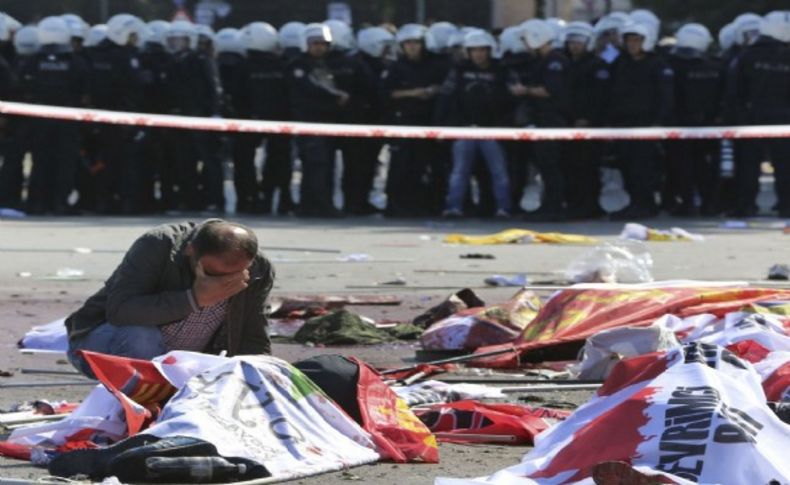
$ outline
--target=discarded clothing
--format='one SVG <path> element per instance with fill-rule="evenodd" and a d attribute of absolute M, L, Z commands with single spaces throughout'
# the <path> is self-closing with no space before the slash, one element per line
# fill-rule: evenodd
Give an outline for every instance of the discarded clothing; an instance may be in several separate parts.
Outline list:
<path fill-rule="evenodd" d="M 590 237 L 581 235 L 558 233 L 542 233 L 530 230 L 516 229 L 509 229 L 498 233 L 480 236 L 459 234 L 448 234 L 443 241 L 450 244 L 484 245 L 505 244 L 541 243 L 558 244 L 593 244 L 597 242 L 597 239 Z"/>
<path fill-rule="evenodd" d="M 379 344 L 394 341 L 394 337 L 387 332 L 377 328 L 372 324 L 363 321 L 360 317 L 345 310 L 341 310 L 327 315 L 310 319 L 294 334 L 294 340 L 301 343 L 313 342 L 328 345 L 366 345 Z"/>
<path fill-rule="evenodd" d="M 67 352 L 68 348 L 68 340 L 67 331 L 64 323 L 65 319 L 59 319 L 44 325 L 35 326 L 29 331 L 25 335 L 18 343 L 18 348 L 57 351 Z"/>
<path fill-rule="evenodd" d="M 446 403 L 464 400 L 495 399 L 503 399 L 507 396 L 497 387 L 476 384 L 458 383 L 447 383 L 439 381 L 430 380 L 407 386 L 393 388 L 396 393 L 411 407 L 427 404 Z"/>
<path fill-rule="evenodd" d="M 419 327 L 426 328 L 435 323 L 465 309 L 482 307 L 486 305 L 471 289 L 465 288 L 449 296 L 446 300 L 430 309 L 413 320 L 413 324 Z"/>

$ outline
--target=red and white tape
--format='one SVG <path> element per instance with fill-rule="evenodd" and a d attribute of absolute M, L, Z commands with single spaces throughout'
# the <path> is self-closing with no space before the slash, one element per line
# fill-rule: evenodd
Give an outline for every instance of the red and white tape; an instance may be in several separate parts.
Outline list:
<path fill-rule="evenodd" d="M 501 128 L 368 125 L 251 120 L 193 117 L 125 112 L 41 105 L 0 101 L 0 114 L 15 115 L 39 118 L 110 124 L 230 132 L 349 137 L 440 139 L 487 139 L 521 141 L 556 140 L 647 140 L 790 138 L 790 125 L 706 127 L 584 128 Z"/>

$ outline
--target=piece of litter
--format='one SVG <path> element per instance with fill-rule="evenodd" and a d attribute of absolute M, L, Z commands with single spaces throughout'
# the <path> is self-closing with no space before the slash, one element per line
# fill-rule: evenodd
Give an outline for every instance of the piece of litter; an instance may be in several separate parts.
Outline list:
<path fill-rule="evenodd" d="M 361 262 L 370 261 L 374 259 L 368 254 L 362 253 L 355 253 L 345 256 L 337 257 L 337 260 L 343 262 Z"/>
<path fill-rule="evenodd" d="M 0 218 L 15 219 L 19 219 L 27 217 L 25 213 L 21 211 L 10 208 L 0 208 Z"/>
<path fill-rule="evenodd" d="M 8 371 L 2 370 L 0 370 L 0 377 L 13 377 L 14 375 L 13 373 Z"/>
<path fill-rule="evenodd" d="M 703 235 L 691 233 L 679 227 L 674 227 L 668 230 L 661 230 L 649 227 L 636 223 L 627 223 L 624 227 L 620 235 L 621 239 L 644 241 L 686 241 L 701 242 L 705 240 Z"/>
<path fill-rule="evenodd" d="M 406 279 L 402 277 L 399 277 L 394 280 L 378 283 L 381 285 L 391 285 L 396 286 L 394 285 L 401 286 L 406 285 L 407 283 Z"/>
<path fill-rule="evenodd" d="M 485 279 L 484 281 L 486 285 L 498 287 L 521 287 L 529 284 L 529 280 L 526 274 L 520 274 L 518 275 L 512 276 L 494 275 Z"/>
<path fill-rule="evenodd" d="M 790 266 L 783 264 L 775 264 L 769 269 L 769 273 L 767 279 L 777 281 L 785 281 L 790 280 Z"/>
<path fill-rule="evenodd" d="M 59 278 L 78 278 L 84 276 L 84 270 L 72 268 L 66 268 L 60 268 L 56 271 L 55 276 Z"/>
<path fill-rule="evenodd" d="M 471 253 L 470 254 L 466 254 L 460 255 L 460 259 L 484 259 L 491 260 L 496 259 L 494 255 L 493 254 Z"/>
<path fill-rule="evenodd" d="M 23 271 L 24 272 L 19 272 L 18 271 L 17 276 L 23 278 L 27 278 L 32 277 L 32 273 L 31 272 Z"/>
<path fill-rule="evenodd" d="M 425 241 L 431 241 L 433 238 L 431 236 L 427 235 L 420 235 L 419 238 L 420 240 Z"/>
<path fill-rule="evenodd" d="M 83 247 L 77 247 L 73 249 L 74 252 L 80 254 L 89 254 L 93 252 L 93 250 L 89 248 Z"/>

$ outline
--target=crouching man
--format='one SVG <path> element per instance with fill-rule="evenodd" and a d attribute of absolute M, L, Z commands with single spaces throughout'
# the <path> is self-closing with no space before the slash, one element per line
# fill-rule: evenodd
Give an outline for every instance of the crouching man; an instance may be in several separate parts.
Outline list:
<path fill-rule="evenodd" d="M 79 371 L 92 378 L 93 373 L 78 351 L 85 350 L 126 357 L 148 360 L 172 350 L 218 353 L 226 349 L 228 355 L 251 354 L 270 354 L 270 348 L 265 311 L 266 300 L 273 285 L 274 273 L 270 262 L 258 252 L 257 238 L 250 228 L 215 218 L 199 224 L 188 222 L 160 226 L 145 233 L 133 243 L 121 263 L 99 291 L 65 321 L 69 338 L 68 358 Z"/>

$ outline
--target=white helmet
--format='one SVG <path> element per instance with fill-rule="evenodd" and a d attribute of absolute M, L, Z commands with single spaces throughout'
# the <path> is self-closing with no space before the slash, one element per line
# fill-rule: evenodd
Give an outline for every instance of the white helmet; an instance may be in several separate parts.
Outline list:
<path fill-rule="evenodd" d="M 517 54 L 526 52 L 527 49 L 522 37 L 522 26 L 509 26 L 504 29 L 500 35 L 499 42 L 503 53 L 510 53 Z"/>
<path fill-rule="evenodd" d="M 554 31 L 555 37 L 553 44 L 554 47 L 557 48 L 561 47 L 563 43 L 563 33 L 565 28 L 567 24 L 563 19 L 555 17 L 549 17 L 544 20 Z"/>
<path fill-rule="evenodd" d="M 128 44 L 130 39 L 133 34 L 137 34 L 138 42 L 141 38 L 145 24 L 138 18 L 130 14 L 119 14 L 110 18 L 107 24 L 107 38 L 114 43 L 118 45 L 124 46 Z"/>
<path fill-rule="evenodd" d="M 582 42 L 589 46 L 594 34 L 593 26 L 586 22 L 580 21 L 575 21 L 568 23 L 563 31 L 562 37 L 563 43 L 570 41 Z"/>
<path fill-rule="evenodd" d="M 612 12 L 612 13 L 603 17 L 597 21 L 593 29 L 597 38 L 606 32 L 615 31 L 617 36 L 619 37 L 621 29 L 628 23 L 628 17 L 624 20 L 621 15 L 614 15 L 616 14 L 620 14 L 623 12 Z"/>
<path fill-rule="evenodd" d="M 734 23 L 730 23 L 721 28 L 718 34 L 718 40 L 720 48 L 724 51 L 728 50 L 735 44 L 736 36 L 736 27 Z"/>
<path fill-rule="evenodd" d="M 388 47 L 394 47 L 395 43 L 395 37 L 391 32 L 384 28 L 380 27 L 370 27 L 360 30 L 357 37 L 357 44 L 360 50 L 370 56 L 376 58 L 382 57 L 386 52 Z"/>
<path fill-rule="evenodd" d="M 451 35 L 448 41 L 448 48 L 455 49 L 462 48 L 463 44 L 463 40 L 465 35 L 460 29 L 459 31 Z"/>
<path fill-rule="evenodd" d="M 466 49 L 481 47 L 486 47 L 490 49 L 492 54 L 497 50 L 497 42 L 491 34 L 483 30 L 476 30 L 470 32 L 465 35 L 463 47 Z"/>
<path fill-rule="evenodd" d="M 652 11 L 644 9 L 637 9 L 630 12 L 629 19 L 637 23 L 640 23 L 646 25 L 658 34 L 660 30 L 661 24 L 660 20 Z"/>
<path fill-rule="evenodd" d="M 17 31 L 22 27 L 21 23 L 9 15 L 2 12 L 0 12 L 0 41 L 6 42 L 10 40 L 13 33 Z"/>
<path fill-rule="evenodd" d="M 398 44 L 412 40 L 425 41 L 427 34 L 427 29 L 424 25 L 413 23 L 408 23 L 401 26 L 396 35 L 396 40 Z"/>
<path fill-rule="evenodd" d="M 146 27 L 144 42 L 149 43 L 163 45 L 165 44 L 165 40 L 166 34 L 170 27 L 170 22 L 162 20 L 149 21 Z"/>
<path fill-rule="evenodd" d="M 430 51 L 436 53 L 441 53 L 445 51 L 449 48 L 449 43 L 451 36 L 459 31 L 458 27 L 449 22 L 443 21 L 441 22 L 435 22 L 428 27 L 428 34 L 426 40 L 426 48 Z"/>
<path fill-rule="evenodd" d="M 626 35 L 635 35 L 643 37 L 642 49 L 646 52 L 652 51 L 655 46 L 655 42 L 651 42 L 651 33 L 647 25 L 634 22 L 626 25 L 621 31 L 621 35 L 624 43 Z"/>
<path fill-rule="evenodd" d="M 52 44 L 59 45 L 67 45 L 70 43 L 71 35 L 66 21 L 60 17 L 50 16 L 41 20 L 38 25 L 38 37 L 40 45 L 48 45 Z"/>
<path fill-rule="evenodd" d="M 757 35 L 749 36 L 750 33 L 759 33 L 763 18 L 758 15 L 753 13 L 745 13 L 738 16 L 734 21 L 736 33 L 736 44 L 741 46 L 750 44 Z"/>
<path fill-rule="evenodd" d="M 301 48 L 303 40 L 303 36 L 305 27 L 305 23 L 293 21 L 295 22 L 289 22 L 280 27 L 279 34 L 279 43 L 283 49 L 294 48 Z"/>
<path fill-rule="evenodd" d="M 107 35 L 107 26 L 104 24 L 98 24 L 91 27 L 89 31 L 86 39 L 84 43 L 84 47 L 92 47 L 97 45 L 106 39 Z"/>
<path fill-rule="evenodd" d="M 217 53 L 228 53 L 245 54 L 245 49 L 241 39 L 241 32 L 235 28 L 223 28 L 216 33 L 213 40 Z"/>
<path fill-rule="evenodd" d="M 79 38 L 84 41 L 86 38 L 90 27 L 82 18 L 75 14 L 65 14 L 61 16 L 66 22 L 70 30 L 71 36 L 73 38 Z"/>
<path fill-rule="evenodd" d="M 302 50 L 306 51 L 309 43 L 311 40 L 316 41 L 326 42 L 331 44 L 334 40 L 332 34 L 332 32 L 328 26 L 322 23 L 312 23 L 305 26 L 303 33 Z"/>
<path fill-rule="evenodd" d="M 790 11 L 772 11 L 765 16 L 760 27 L 760 33 L 764 36 L 770 37 L 781 42 L 787 43 L 790 42 Z"/>
<path fill-rule="evenodd" d="M 213 42 L 213 40 L 215 33 L 213 29 L 209 26 L 204 24 L 196 24 L 195 26 L 197 33 L 198 37 L 209 40 Z"/>
<path fill-rule="evenodd" d="M 165 36 L 166 40 L 183 37 L 188 39 L 189 43 L 189 48 L 194 49 L 197 44 L 197 40 L 198 36 L 196 26 L 191 22 L 184 20 L 175 20 L 170 25 L 169 29 L 166 31 Z"/>
<path fill-rule="evenodd" d="M 37 27 L 29 25 L 23 27 L 16 32 L 13 42 L 16 52 L 20 55 L 25 56 L 35 54 L 40 46 Z"/>
<path fill-rule="evenodd" d="M 279 47 L 279 38 L 277 30 L 271 25 L 265 22 L 253 22 L 244 27 L 241 31 L 241 40 L 242 44 L 246 50 L 250 50 L 273 53 L 278 51 Z"/>
<path fill-rule="evenodd" d="M 528 20 L 522 24 L 522 38 L 528 48 L 534 50 L 540 48 L 549 43 L 554 43 L 556 39 L 555 29 L 546 21 L 534 18 Z"/>
<path fill-rule="evenodd" d="M 676 41 L 674 46 L 681 48 L 689 48 L 701 52 L 707 52 L 713 39 L 708 29 L 704 25 L 697 23 L 690 23 L 681 27 L 675 34 Z"/>
<path fill-rule="evenodd" d="M 329 19 L 322 22 L 330 29 L 332 36 L 332 49 L 342 51 L 348 51 L 354 49 L 355 45 L 355 40 L 353 31 L 349 25 L 342 21 L 334 19 Z"/>

